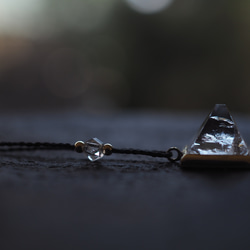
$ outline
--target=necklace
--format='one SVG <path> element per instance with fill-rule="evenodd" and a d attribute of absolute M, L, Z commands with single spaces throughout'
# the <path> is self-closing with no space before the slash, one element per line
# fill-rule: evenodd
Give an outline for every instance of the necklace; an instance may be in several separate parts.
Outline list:
<path fill-rule="evenodd" d="M 207 117 L 199 130 L 198 135 L 188 148 L 188 146 L 182 151 L 175 147 L 171 147 L 166 151 L 147 150 L 137 149 L 129 149 L 117 148 L 108 143 L 104 143 L 97 138 L 93 138 L 84 142 L 82 141 L 78 141 L 74 144 L 64 143 L 49 143 L 37 142 L 33 143 L 27 142 L 0 142 L 0 152 L 18 151 L 49 150 L 66 150 L 75 151 L 79 153 L 84 153 L 90 161 L 95 161 L 107 156 L 114 154 L 126 154 L 141 155 L 165 158 L 172 162 L 181 162 L 180 166 L 185 167 L 194 167 L 239 166 L 248 166 L 250 163 L 250 158 L 248 148 L 237 127 L 226 105 L 224 104 L 216 104 L 212 112 Z"/>

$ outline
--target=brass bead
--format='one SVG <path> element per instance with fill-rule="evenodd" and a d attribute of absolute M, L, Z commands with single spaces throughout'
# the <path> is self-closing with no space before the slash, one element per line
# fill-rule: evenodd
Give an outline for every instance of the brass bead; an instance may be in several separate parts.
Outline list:
<path fill-rule="evenodd" d="M 103 153 L 106 155 L 111 155 L 112 154 L 112 150 L 113 148 L 111 144 L 107 143 L 105 145 L 104 143 L 103 149 Z"/>
<path fill-rule="evenodd" d="M 75 144 L 75 151 L 79 153 L 85 152 L 84 151 L 85 143 L 82 141 L 77 141 Z"/>

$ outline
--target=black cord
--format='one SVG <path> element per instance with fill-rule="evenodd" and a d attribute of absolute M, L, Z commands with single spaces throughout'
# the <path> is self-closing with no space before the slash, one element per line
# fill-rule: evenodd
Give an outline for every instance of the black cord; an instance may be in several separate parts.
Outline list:
<path fill-rule="evenodd" d="M 144 155 L 145 155 L 153 157 L 167 158 L 168 160 L 172 162 L 179 161 L 181 158 L 183 154 L 178 148 L 173 147 L 171 148 L 170 148 L 166 151 L 147 150 L 131 149 L 121 149 L 113 148 L 112 151 L 114 153 L 125 154 Z M 173 155 L 175 154 L 176 156 Z"/>
<path fill-rule="evenodd" d="M 46 150 L 70 150 L 72 151 L 76 149 L 75 145 L 74 145 L 67 143 L 62 143 L 34 142 L 36 143 L 28 142 L 0 142 L 0 152 L 21 151 L 25 151 Z M 170 161 L 174 162 L 180 160 L 182 156 L 182 153 L 179 149 L 175 148 L 171 148 L 167 151 L 146 150 L 134 149 L 122 149 L 112 148 L 112 153 L 124 154 L 143 155 L 154 157 L 157 157 L 166 158 Z M 173 152 L 175 152 L 175 156 L 174 156 Z"/>
<path fill-rule="evenodd" d="M 144 155 L 150 156 L 153 157 L 162 157 L 167 158 L 171 156 L 172 156 L 172 154 L 171 152 L 159 151 L 140 150 L 138 149 L 121 149 L 113 148 L 112 151 L 112 153 L 127 154 Z"/>
<path fill-rule="evenodd" d="M 67 143 L 52 143 L 44 142 L 46 143 L 37 142 L 33 143 L 29 142 L 0 142 L 0 147 L 4 147 L 2 148 L 0 148 L 0 152 L 17 151 L 22 151 L 45 150 L 74 150 L 75 148 L 75 146 L 71 144 Z"/>

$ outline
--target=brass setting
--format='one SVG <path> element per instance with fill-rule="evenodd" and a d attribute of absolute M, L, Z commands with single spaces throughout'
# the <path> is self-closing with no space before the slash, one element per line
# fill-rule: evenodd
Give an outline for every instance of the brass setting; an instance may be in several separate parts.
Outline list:
<path fill-rule="evenodd" d="M 216 168 L 221 167 L 246 167 L 250 168 L 250 156 L 248 155 L 208 155 L 190 154 L 186 154 L 182 157 L 181 162 L 181 166 L 184 167 L 200 167 L 198 168 L 204 167 L 208 167 L 209 165 L 209 168 L 216 167 Z"/>
<path fill-rule="evenodd" d="M 82 141 L 77 141 L 75 144 L 75 151 L 79 153 L 85 152 L 84 151 L 85 143 Z"/>
<path fill-rule="evenodd" d="M 103 149 L 103 153 L 106 155 L 111 155 L 112 154 L 112 150 L 113 148 L 111 144 L 107 143 L 105 145 L 104 143 Z"/>

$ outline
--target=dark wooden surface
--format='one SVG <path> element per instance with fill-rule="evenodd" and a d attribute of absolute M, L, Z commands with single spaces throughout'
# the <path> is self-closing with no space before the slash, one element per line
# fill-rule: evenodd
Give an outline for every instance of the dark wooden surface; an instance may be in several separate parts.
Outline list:
<path fill-rule="evenodd" d="M 250 249 L 250 170 L 198 170 L 184 171 L 176 164 L 169 163 L 163 160 L 149 157 L 112 155 L 94 163 L 87 161 L 83 155 L 72 152 L 17 152 L 0 154 L 0 249 L 200 249 Z M 192 138 L 205 118 L 206 114 L 195 115 L 185 114 L 144 114 L 138 113 L 90 116 L 79 112 L 60 114 L 2 114 L 0 126 L 1 141 L 41 141 L 73 143 L 78 140 L 85 140 L 95 136 L 118 147 L 135 147 L 145 149 L 166 149 L 171 146 L 184 147 Z M 238 124 L 247 142 L 250 142 L 249 118 L 237 117 Z"/>

